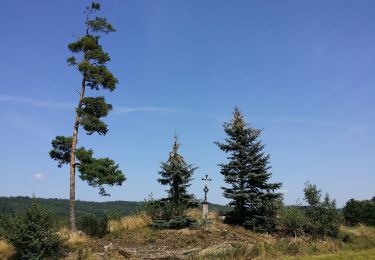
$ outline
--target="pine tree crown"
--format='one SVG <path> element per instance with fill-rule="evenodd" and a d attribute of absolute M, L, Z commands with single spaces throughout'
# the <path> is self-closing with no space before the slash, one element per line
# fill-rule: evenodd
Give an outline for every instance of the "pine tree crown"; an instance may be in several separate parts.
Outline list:
<path fill-rule="evenodd" d="M 101 119 L 107 116 L 113 105 L 106 103 L 104 96 L 90 97 L 84 96 L 86 86 L 93 90 L 106 89 L 111 91 L 115 90 L 118 81 L 108 69 L 105 64 L 110 61 L 110 57 L 108 53 L 104 52 L 102 47 L 99 43 L 101 33 L 107 34 L 115 31 L 114 27 L 104 18 L 100 17 L 91 18 L 92 15 L 101 9 L 100 4 L 94 2 L 85 10 L 86 18 L 86 34 L 78 38 L 76 41 L 69 44 L 68 48 L 75 55 L 67 58 L 68 65 L 75 66 L 83 77 L 80 101 L 76 110 L 78 118 L 78 126 L 82 126 L 88 135 L 90 135 L 96 132 L 100 135 L 105 135 L 108 131 L 108 127 Z M 79 169 L 81 179 L 87 181 L 90 186 L 98 187 L 100 195 L 106 196 L 109 195 L 105 190 L 103 185 L 121 185 L 126 179 L 119 167 L 114 161 L 108 158 L 94 158 L 92 149 L 87 150 L 83 147 L 76 149 L 75 158 L 78 162 L 73 165 Z M 50 157 L 58 162 L 58 167 L 70 163 L 71 155 L 72 151 L 73 137 L 57 136 L 52 142 L 53 149 L 50 152 Z"/>

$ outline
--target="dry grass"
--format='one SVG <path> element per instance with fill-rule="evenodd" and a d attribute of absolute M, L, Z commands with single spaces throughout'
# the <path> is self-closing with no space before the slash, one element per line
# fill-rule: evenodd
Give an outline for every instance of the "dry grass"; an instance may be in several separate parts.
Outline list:
<path fill-rule="evenodd" d="M 67 243 L 68 245 L 73 247 L 79 245 L 86 243 L 90 239 L 85 235 L 83 234 L 73 233 L 71 235 L 70 233 L 69 240 L 68 238 Z"/>
<path fill-rule="evenodd" d="M 72 249 L 76 249 L 80 247 L 82 245 L 86 244 L 90 239 L 88 236 L 82 233 L 70 233 L 69 229 L 67 228 L 63 228 L 59 230 L 58 234 L 65 240 L 68 247 Z"/>
<path fill-rule="evenodd" d="M 375 228 L 366 226 L 348 227 L 342 227 L 340 237 L 335 239 L 329 238 L 316 240 L 308 237 L 302 237 L 297 239 L 285 237 L 274 237 L 269 235 L 253 234 L 253 242 L 248 242 L 243 238 L 247 237 L 250 238 L 252 234 L 240 228 L 229 227 L 222 224 L 220 228 L 226 228 L 228 234 L 237 236 L 237 242 L 230 247 L 223 250 L 219 250 L 203 256 L 196 256 L 191 258 L 200 260 L 213 259 L 298 259 L 333 259 L 358 259 L 375 259 L 374 253 L 375 247 Z M 354 256 L 351 258 L 346 256 L 348 255 Z M 372 258 L 369 257 L 371 254 Z"/>
<path fill-rule="evenodd" d="M 202 221 L 202 210 L 199 208 L 194 208 L 187 210 L 185 213 L 186 216 L 191 218 L 199 222 L 200 221 Z M 219 216 L 218 212 L 214 211 L 209 211 L 208 218 L 210 220 L 218 220 L 219 218 Z"/>
<path fill-rule="evenodd" d="M 357 236 L 373 237 L 374 239 L 375 235 L 375 227 L 372 227 L 361 225 L 353 227 L 342 226 L 341 228 L 340 228 L 342 232 L 345 232 L 350 233 Z"/>
<path fill-rule="evenodd" d="M 6 242 L 2 240 L 0 240 L 0 259 L 10 259 L 15 253 L 15 251 L 13 247 Z"/>
<path fill-rule="evenodd" d="M 117 221 L 114 220 L 110 221 L 109 226 L 110 232 L 123 231 L 132 231 L 141 229 L 147 227 L 152 221 L 150 217 L 145 214 L 137 214 L 139 215 L 128 216 L 124 217 L 121 219 Z"/>
<path fill-rule="evenodd" d="M 194 209 L 190 209 L 185 212 L 186 216 L 191 218 L 195 220 L 201 220 L 202 218 L 202 211 L 196 208 L 192 208 Z"/>

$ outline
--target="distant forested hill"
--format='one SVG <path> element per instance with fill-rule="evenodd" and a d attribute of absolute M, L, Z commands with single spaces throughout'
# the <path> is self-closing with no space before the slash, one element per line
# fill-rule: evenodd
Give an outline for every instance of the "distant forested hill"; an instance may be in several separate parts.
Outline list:
<path fill-rule="evenodd" d="M 0 197 L 0 214 L 13 215 L 30 207 L 33 201 L 36 202 L 59 217 L 67 217 L 69 212 L 69 201 L 65 199 L 47 199 L 41 198 L 19 197 Z M 89 214 L 93 214 L 97 216 L 101 216 L 105 214 L 129 215 L 133 214 L 142 209 L 144 202 L 121 201 L 99 202 L 80 201 L 78 200 L 75 205 L 77 218 L 78 217 Z M 226 206 L 214 204 L 210 204 L 210 210 L 222 211 L 224 212 L 230 209 Z"/>
<path fill-rule="evenodd" d="M 31 206 L 32 202 L 34 201 L 53 213 L 59 217 L 68 216 L 69 210 L 69 201 L 65 199 L 47 199 L 41 198 L 19 197 L 0 197 L 0 214 L 12 215 L 20 211 L 22 211 Z M 77 200 L 75 205 L 77 217 L 88 214 L 93 214 L 99 216 L 110 213 L 114 212 L 121 215 L 129 215 L 137 211 L 141 206 L 143 202 L 118 201 L 104 202 L 95 202 L 81 201 Z"/>

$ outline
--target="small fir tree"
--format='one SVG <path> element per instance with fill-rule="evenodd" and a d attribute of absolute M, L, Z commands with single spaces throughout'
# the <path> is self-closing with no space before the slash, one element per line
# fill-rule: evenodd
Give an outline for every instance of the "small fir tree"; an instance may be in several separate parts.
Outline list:
<path fill-rule="evenodd" d="M 54 220 L 49 212 L 48 212 L 36 204 L 34 202 L 31 207 L 21 214 L 17 215 L 12 224 L 11 230 L 7 235 L 9 240 L 16 250 L 15 259 L 59 259 L 64 256 L 66 252 L 66 248 L 64 245 L 64 241 L 57 235 L 56 230 L 53 224 Z"/>
<path fill-rule="evenodd" d="M 159 173 L 161 177 L 157 180 L 160 184 L 169 186 L 168 193 L 168 197 L 164 200 L 168 201 L 169 205 L 171 208 L 171 213 L 172 217 L 179 216 L 183 214 L 184 209 L 196 206 L 197 204 L 194 195 L 188 193 L 187 188 L 191 185 L 191 181 L 193 180 L 192 176 L 194 172 L 197 168 L 192 165 L 187 163 L 184 159 L 178 152 L 179 146 L 178 139 L 176 135 L 172 151 L 170 152 L 169 159 L 165 162 L 161 163 L 161 169 Z"/>
<path fill-rule="evenodd" d="M 230 155 L 226 158 L 230 161 L 225 164 L 219 164 L 224 180 L 228 185 L 227 187 L 222 187 L 224 196 L 230 200 L 229 204 L 233 209 L 226 218 L 229 223 L 239 224 L 256 231 L 271 231 L 275 228 L 276 220 L 276 214 L 281 204 L 282 193 L 273 192 L 281 187 L 281 183 L 269 183 L 268 181 L 271 176 L 269 162 L 270 156 L 264 153 L 264 146 L 259 139 L 261 130 L 249 127 L 245 122 L 243 117 L 238 108 L 235 108 L 231 122 L 223 124 L 224 130 L 228 137 L 225 139 L 225 143 L 215 142 L 222 151 Z"/>
<path fill-rule="evenodd" d="M 105 52 L 99 42 L 101 33 L 107 34 L 116 30 L 113 27 L 105 18 L 99 17 L 92 18 L 93 14 L 100 10 L 100 4 L 96 3 L 92 3 L 86 10 L 85 34 L 79 37 L 76 41 L 69 44 L 68 48 L 74 55 L 67 59 L 68 64 L 77 68 L 82 76 L 81 89 L 78 104 L 75 113 L 75 120 L 73 130 L 73 134 L 71 137 L 57 136 L 52 142 L 53 150 L 50 151 L 51 158 L 57 161 L 60 168 L 65 164 L 70 164 L 70 210 L 69 218 L 71 232 L 76 232 L 75 209 L 74 211 L 75 197 L 75 172 L 77 167 L 79 171 L 81 179 L 87 181 L 91 186 L 98 187 L 101 195 L 108 195 L 102 185 L 120 185 L 125 181 L 125 177 L 115 162 L 108 158 L 93 159 L 93 150 L 87 150 L 83 147 L 77 149 L 78 131 L 80 126 L 90 135 L 96 132 L 100 135 L 105 135 L 108 130 L 107 126 L 101 119 L 107 116 L 109 112 L 112 108 L 112 104 L 107 104 L 103 96 L 93 97 L 86 97 L 85 94 L 88 89 L 95 90 L 105 90 L 114 91 L 118 81 L 108 69 L 106 63 L 111 60 L 109 54 Z"/>

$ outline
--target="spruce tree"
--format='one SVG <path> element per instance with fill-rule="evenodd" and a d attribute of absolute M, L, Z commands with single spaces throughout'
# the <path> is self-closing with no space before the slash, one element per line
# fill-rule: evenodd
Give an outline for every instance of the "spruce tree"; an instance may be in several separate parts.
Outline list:
<path fill-rule="evenodd" d="M 173 216 L 180 216 L 183 212 L 184 209 L 195 206 L 197 205 L 195 200 L 194 195 L 188 193 L 187 188 L 191 185 L 191 181 L 193 180 L 192 176 L 197 167 L 195 167 L 191 164 L 188 164 L 182 156 L 178 152 L 179 146 L 178 139 L 176 135 L 175 138 L 172 150 L 167 161 L 161 163 L 161 169 L 159 173 L 161 177 L 157 179 L 160 184 L 169 186 L 169 189 L 167 190 L 168 196 L 165 200 L 169 202 Z"/>
<path fill-rule="evenodd" d="M 224 197 L 230 200 L 229 205 L 234 208 L 228 215 L 226 220 L 230 223 L 239 224 L 256 231 L 271 231 L 275 228 L 276 212 L 281 200 L 282 194 L 273 191 L 281 188 L 281 183 L 269 183 L 268 181 L 271 176 L 269 161 L 270 157 L 263 151 L 264 146 L 259 139 L 261 130 L 250 127 L 246 124 L 242 115 L 238 108 L 235 107 L 232 120 L 228 123 L 224 123 L 223 127 L 227 136 L 225 143 L 215 142 L 222 151 L 229 154 L 227 158 L 229 162 L 225 164 L 219 164 L 224 180 L 228 185 L 227 187 L 222 187 Z"/>
<path fill-rule="evenodd" d="M 112 109 L 112 105 L 105 102 L 104 96 L 90 97 L 85 96 L 88 89 L 93 91 L 104 90 L 115 91 L 118 81 L 108 69 L 106 63 L 111 60 L 109 54 L 105 52 L 99 43 L 102 33 L 107 34 L 116 30 L 105 18 L 96 16 L 93 19 L 92 15 L 100 10 L 100 3 L 93 3 L 86 8 L 85 34 L 79 37 L 76 41 L 69 44 L 68 48 L 74 55 L 67 58 L 68 64 L 77 68 L 82 76 L 81 89 L 79 95 L 79 99 L 75 114 L 75 120 L 73 130 L 73 134 L 71 137 L 57 136 L 52 142 L 53 150 L 50 151 L 51 158 L 57 161 L 60 168 L 65 164 L 70 164 L 70 211 L 69 215 L 70 227 L 72 232 L 76 232 L 75 209 L 74 211 L 75 197 L 75 172 L 77 167 L 80 173 L 79 177 L 90 185 L 99 188 L 100 195 L 108 195 L 102 185 L 120 185 L 125 181 L 125 177 L 115 162 L 108 158 L 101 158 L 97 159 L 93 157 L 93 152 L 91 149 L 87 150 L 83 147 L 77 149 L 78 133 L 80 125 L 85 130 L 88 135 L 95 133 L 101 135 L 105 135 L 108 130 L 107 126 L 102 120 Z"/>

